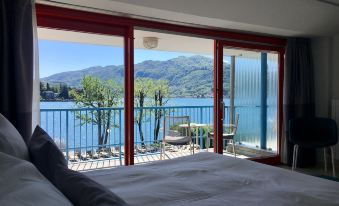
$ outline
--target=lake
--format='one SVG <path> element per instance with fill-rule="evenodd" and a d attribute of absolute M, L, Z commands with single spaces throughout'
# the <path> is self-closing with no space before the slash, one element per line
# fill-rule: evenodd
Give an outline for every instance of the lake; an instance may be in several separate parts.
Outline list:
<path fill-rule="evenodd" d="M 168 101 L 166 105 L 164 106 L 213 106 L 213 98 L 170 98 L 172 99 L 168 99 Z M 43 109 L 65 109 L 76 108 L 75 103 L 73 102 L 41 102 L 40 106 L 42 110 Z M 226 100 L 227 102 L 229 101 L 227 100 Z"/>
<path fill-rule="evenodd" d="M 70 150 L 74 150 L 82 148 L 88 150 L 89 148 L 94 149 L 97 147 L 97 126 L 89 122 L 85 123 L 77 118 L 77 112 L 73 111 L 49 111 L 44 109 L 75 109 L 77 108 L 74 102 L 41 102 L 41 125 L 55 140 L 61 148 L 66 148 L 67 143 Z M 213 124 L 213 98 L 173 98 L 168 100 L 166 107 L 176 106 L 176 109 L 168 109 L 166 113 L 176 116 L 186 115 L 190 116 L 192 122 L 198 123 Z M 254 146 L 260 145 L 260 108 L 256 105 L 249 105 L 245 106 L 236 105 L 235 113 L 240 115 L 239 121 L 239 125 L 236 137 L 237 141 Z M 117 109 L 112 114 L 112 122 L 113 126 L 110 131 L 109 144 L 112 146 L 117 146 L 124 143 L 123 116 L 123 109 Z M 276 150 L 276 106 L 273 105 L 268 107 L 267 134 L 267 146 L 273 150 Z M 154 113 L 152 109 L 144 111 L 145 115 L 143 122 L 144 141 L 149 143 L 153 142 L 154 134 Z M 134 131 L 136 144 L 141 144 L 140 136 L 137 125 L 135 123 Z M 81 115 L 86 115 L 86 118 L 91 119 L 91 111 L 81 111 Z M 226 116 L 229 116 L 227 107 L 225 111 Z M 230 102 L 226 99 L 226 106 Z M 187 108 L 184 106 L 190 106 L 193 108 Z M 162 136 L 161 130 L 159 136 Z"/>

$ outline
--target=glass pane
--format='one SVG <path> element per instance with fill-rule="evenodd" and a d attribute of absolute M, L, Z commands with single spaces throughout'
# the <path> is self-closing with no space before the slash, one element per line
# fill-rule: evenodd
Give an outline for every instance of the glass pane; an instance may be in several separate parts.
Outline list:
<path fill-rule="evenodd" d="M 38 34 L 39 40 L 40 88 L 41 125 L 54 140 L 63 152 L 68 161 L 69 167 L 76 170 L 96 169 L 104 167 L 118 166 L 123 164 L 124 127 L 123 123 L 124 65 L 123 38 L 120 37 L 38 28 Z M 91 164 L 96 161 L 101 164 Z"/>
<path fill-rule="evenodd" d="M 277 93 L 278 95 L 278 54 L 271 53 L 267 53 L 267 62 L 268 66 L 267 71 L 267 147 L 272 149 L 272 150 L 276 152 L 278 144 L 277 141 L 278 130 L 277 115 L 278 101 L 277 103 L 278 98 Z"/>
<path fill-rule="evenodd" d="M 213 119 L 213 40 L 200 38 L 177 35 L 160 32 L 140 30 L 135 30 L 134 34 L 135 38 L 134 42 L 135 48 L 134 54 L 135 60 L 135 83 L 134 87 L 135 95 L 135 111 L 134 115 L 135 123 L 134 127 L 135 155 L 135 164 L 145 163 L 160 159 L 160 147 L 163 139 L 166 133 L 171 133 L 171 140 L 166 142 L 164 159 L 180 157 L 181 156 L 190 155 L 193 148 L 187 141 L 187 136 L 180 133 L 187 130 L 184 119 L 178 117 L 188 116 L 191 124 L 190 130 L 193 140 L 196 153 L 205 148 L 207 129 L 212 127 Z M 166 116 L 177 117 L 173 119 L 182 123 L 177 122 L 173 125 L 164 125 L 164 120 Z M 173 142 L 175 138 L 177 143 Z"/>
<path fill-rule="evenodd" d="M 239 120 L 235 140 L 238 151 L 240 156 L 249 157 L 253 157 L 270 155 L 276 153 L 277 147 L 277 75 L 278 55 L 273 53 L 268 53 L 236 49 L 224 48 L 224 99 L 226 106 L 225 111 L 226 117 L 224 120 L 224 124 L 236 124 L 236 115 L 239 115 Z M 226 152 L 233 152 L 233 150 L 226 146 Z M 234 89 L 234 95 L 232 99 L 232 86 Z M 262 102 L 262 97 L 266 100 Z M 232 77 L 234 79 L 232 84 Z M 233 102 L 234 107 L 231 106 Z"/>

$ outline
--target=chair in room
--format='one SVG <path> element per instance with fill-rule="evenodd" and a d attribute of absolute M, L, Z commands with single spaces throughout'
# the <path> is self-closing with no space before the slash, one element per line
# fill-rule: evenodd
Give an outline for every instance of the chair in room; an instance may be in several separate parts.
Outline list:
<path fill-rule="evenodd" d="M 228 145 L 230 143 L 232 143 L 234 157 L 236 157 L 236 153 L 234 137 L 235 137 L 237 131 L 239 120 L 239 114 L 236 115 L 235 124 L 224 124 L 223 127 L 223 133 L 222 135 L 223 141 L 227 141 Z M 208 151 L 210 140 L 214 138 L 214 132 L 208 132 L 207 137 L 206 143 L 207 151 Z"/>
<path fill-rule="evenodd" d="M 166 116 L 164 117 L 163 130 L 163 137 L 161 145 L 161 150 L 160 159 L 162 159 L 165 154 L 166 150 L 166 144 L 174 146 L 180 146 L 189 145 L 190 147 L 191 154 L 194 154 L 194 147 L 191 135 L 190 118 L 189 116 Z"/>
<path fill-rule="evenodd" d="M 297 166 L 299 148 L 311 148 L 313 149 L 322 148 L 324 153 L 324 163 L 325 171 L 327 171 L 327 150 L 329 147 L 331 152 L 332 168 L 333 175 L 335 178 L 335 169 L 334 154 L 335 146 L 338 142 L 337 129 L 337 125 L 335 121 L 331 119 L 327 118 L 297 118 L 289 121 L 289 140 L 294 146 L 293 154 L 292 171 L 296 170 Z"/>

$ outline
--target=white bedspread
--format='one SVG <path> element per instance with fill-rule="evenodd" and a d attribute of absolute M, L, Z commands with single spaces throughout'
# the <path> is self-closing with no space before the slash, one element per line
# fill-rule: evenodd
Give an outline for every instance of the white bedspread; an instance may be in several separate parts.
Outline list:
<path fill-rule="evenodd" d="M 124 167 L 97 171 L 85 172 L 88 176 L 107 187 L 122 198 L 131 205 L 142 205 L 146 206 L 155 205 L 177 206 L 184 205 L 200 206 L 227 205 L 247 206 L 258 205 L 262 206 L 267 205 L 305 205 L 310 206 L 339 205 L 339 183 L 290 171 L 245 160 L 209 153 L 200 153 L 195 155 L 171 160 L 161 161 L 146 165 Z"/>

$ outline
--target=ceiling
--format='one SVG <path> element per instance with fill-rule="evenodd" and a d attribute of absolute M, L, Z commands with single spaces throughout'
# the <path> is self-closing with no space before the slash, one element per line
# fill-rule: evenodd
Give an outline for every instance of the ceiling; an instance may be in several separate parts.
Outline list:
<path fill-rule="evenodd" d="M 198 55 L 204 55 L 213 56 L 214 44 L 213 40 L 208 39 L 171 34 L 149 31 L 135 30 L 134 35 L 134 47 L 137 49 L 146 49 L 143 44 L 143 37 L 158 37 L 158 46 L 152 50 L 160 51 L 173 52 L 188 53 Z M 49 40 L 65 42 L 86 44 L 101 45 L 106 46 L 123 47 L 124 42 L 123 37 L 88 33 L 52 29 L 44 28 L 38 28 L 38 38 L 42 40 Z M 223 52 L 225 56 L 244 56 L 247 58 L 259 58 L 260 54 L 259 52 L 242 50 L 238 49 L 224 48 Z M 274 54 L 270 54 L 274 56 Z"/>
<path fill-rule="evenodd" d="M 231 30 L 238 30 L 256 33 L 263 33 L 272 35 L 287 36 L 330 36 L 339 35 L 339 0 L 169 0 L 78 0 L 52 0 L 58 2 L 69 4 L 88 7 L 112 12 L 116 12 L 121 15 L 125 15 L 140 18 L 153 18 L 165 21 L 174 21 L 178 23 L 185 23 Z M 37 2 L 45 2 L 47 1 L 41 0 Z"/>
<path fill-rule="evenodd" d="M 213 55 L 214 44 L 213 40 L 201 38 L 170 34 L 149 31 L 135 30 L 134 33 L 134 47 L 138 49 L 145 49 L 143 42 L 143 37 L 158 37 L 158 46 L 153 50 L 161 51 L 180 52 L 197 54 L 204 55 Z M 38 39 L 49 40 L 80 43 L 100 45 L 111 46 L 123 47 L 123 37 L 112 36 L 78 32 L 59 30 L 42 28 L 38 28 Z"/>

